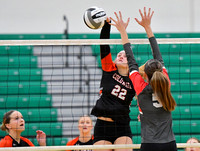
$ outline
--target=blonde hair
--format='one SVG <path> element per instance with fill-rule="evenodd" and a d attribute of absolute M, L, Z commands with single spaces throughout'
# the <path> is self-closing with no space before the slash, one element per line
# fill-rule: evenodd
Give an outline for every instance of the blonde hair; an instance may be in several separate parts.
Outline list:
<path fill-rule="evenodd" d="M 191 141 L 192 139 L 197 141 L 197 143 L 200 143 L 200 140 L 194 137 L 192 137 L 188 139 L 186 143 L 189 143 L 190 139 Z M 186 147 L 184 151 L 190 151 L 190 147 L 187 147 L 187 149 Z M 194 147 L 195 151 L 197 148 Z"/>
<path fill-rule="evenodd" d="M 146 80 L 144 76 L 145 70 L 144 72 L 145 64 L 141 65 L 139 68 L 139 72 L 143 79 Z"/>
<path fill-rule="evenodd" d="M 9 124 L 11 119 L 10 115 L 14 112 L 15 112 L 15 110 L 11 110 L 11 111 L 6 112 L 3 117 L 3 121 L 1 127 L 0 127 L 2 131 L 4 131 L 8 132 L 9 130 L 6 126 L 6 124 Z"/>
<path fill-rule="evenodd" d="M 139 73 L 142 77 L 145 81 L 146 79 L 145 75 L 144 77 L 145 70 L 144 72 L 145 64 L 144 64 L 140 66 L 139 69 Z M 135 93 L 135 96 L 134 96 L 137 101 L 138 98 L 136 94 Z"/>
<path fill-rule="evenodd" d="M 188 139 L 187 142 L 192 139 L 196 140 L 199 144 L 200 142 L 200 140 L 195 137 L 192 137 Z"/>
<path fill-rule="evenodd" d="M 92 126 L 93 124 L 93 122 L 90 116 L 88 115 L 84 115 L 80 117 L 78 121 L 78 124 L 80 122 L 81 118 L 88 117 L 90 119 Z"/>

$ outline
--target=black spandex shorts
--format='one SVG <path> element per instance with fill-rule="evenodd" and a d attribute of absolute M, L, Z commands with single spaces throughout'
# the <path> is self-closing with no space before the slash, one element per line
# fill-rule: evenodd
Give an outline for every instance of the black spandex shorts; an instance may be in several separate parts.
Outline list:
<path fill-rule="evenodd" d="M 105 140 L 111 142 L 113 145 L 115 141 L 115 140 L 120 137 L 125 136 L 130 137 L 132 140 L 131 128 L 130 130 L 130 125 L 128 124 L 125 125 L 114 122 L 110 122 L 98 119 L 97 119 L 94 129 L 94 143 L 101 140 Z"/>
<path fill-rule="evenodd" d="M 173 142 L 165 143 L 143 143 L 142 142 L 141 147 L 140 151 L 177 151 L 176 141 L 171 141 Z"/>

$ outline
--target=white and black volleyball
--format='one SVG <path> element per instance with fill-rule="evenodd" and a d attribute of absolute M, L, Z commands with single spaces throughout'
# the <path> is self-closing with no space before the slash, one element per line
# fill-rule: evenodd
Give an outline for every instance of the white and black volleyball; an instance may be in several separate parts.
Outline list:
<path fill-rule="evenodd" d="M 95 6 L 94 7 L 90 7 L 90 8 L 86 10 L 83 16 L 84 21 L 87 26 L 92 29 L 98 29 L 103 27 L 106 19 L 107 18 L 106 15 L 105 11 L 101 8 L 99 8 Z"/>

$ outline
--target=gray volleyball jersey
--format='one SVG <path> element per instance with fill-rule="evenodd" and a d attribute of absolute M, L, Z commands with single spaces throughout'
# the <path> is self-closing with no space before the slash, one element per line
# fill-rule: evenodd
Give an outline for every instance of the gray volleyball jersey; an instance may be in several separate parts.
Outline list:
<path fill-rule="evenodd" d="M 144 81 L 144 80 L 138 71 L 138 64 L 137 64 L 132 51 L 130 43 L 126 43 L 125 45 L 124 43 L 124 50 L 125 50 L 129 66 L 130 76 L 129 76 L 133 84 L 135 90 L 138 97 L 138 102 L 140 114 L 141 126 L 141 131 L 142 143 L 167 143 L 175 140 L 175 138 L 172 129 L 172 119 L 171 112 L 165 110 L 162 106 L 153 95 L 153 91 L 150 85 Z M 164 63 L 155 37 L 154 37 L 149 38 L 149 39 L 151 46 L 154 59 L 156 59 L 161 62 L 161 63 L 164 67 Z M 166 69 L 164 68 L 163 67 L 163 72 L 166 76 L 170 83 L 170 80 Z"/>
<path fill-rule="evenodd" d="M 141 126 L 141 131 L 142 143 L 165 143 L 170 142 L 175 140 L 175 138 L 172 129 L 172 119 L 171 112 L 164 110 L 162 106 L 157 100 L 154 96 L 153 93 L 152 89 L 150 85 L 147 85 L 143 90 L 138 96 L 138 102 L 141 110 L 140 114 Z"/>

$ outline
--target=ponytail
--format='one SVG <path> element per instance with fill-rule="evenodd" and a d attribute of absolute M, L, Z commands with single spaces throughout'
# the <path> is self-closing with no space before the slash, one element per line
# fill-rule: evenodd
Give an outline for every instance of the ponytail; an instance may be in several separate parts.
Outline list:
<path fill-rule="evenodd" d="M 174 99 L 171 94 L 169 82 L 167 78 L 163 73 L 159 71 L 155 71 L 152 76 L 150 82 L 150 84 L 154 92 L 158 99 L 162 104 L 163 108 L 167 111 L 173 111 L 175 109 L 176 103 Z"/>
<path fill-rule="evenodd" d="M 145 66 L 145 64 L 141 65 L 139 68 L 139 72 L 142 77 L 142 78 L 146 80 L 144 76 L 145 70 L 144 72 Z"/>
<path fill-rule="evenodd" d="M 6 126 L 6 124 L 9 124 L 11 119 L 10 116 L 14 111 L 15 113 L 15 110 L 10 110 L 12 111 L 9 111 L 4 114 L 3 121 L 1 127 L 0 127 L 2 131 L 7 131 L 8 133 L 9 130 Z"/>
<path fill-rule="evenodd" d="M 7 131 L 7 129 L 3 121 L 1 126 L 2 127 L 0 127 L 2 131 Z"/>

